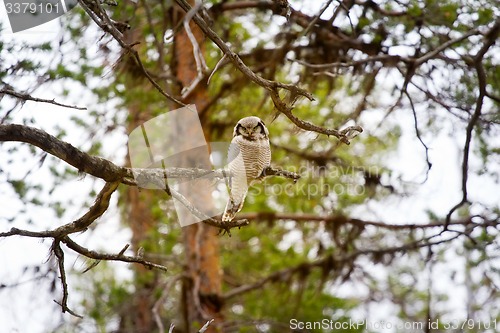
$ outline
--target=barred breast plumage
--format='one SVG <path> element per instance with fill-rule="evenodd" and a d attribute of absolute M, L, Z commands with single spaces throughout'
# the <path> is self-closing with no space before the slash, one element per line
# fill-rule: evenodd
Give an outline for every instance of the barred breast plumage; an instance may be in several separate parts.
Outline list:
<path fill-rule="evenodd" d="M 231 174 L 229 184 L 230 193 L 228 202 L 222 218 L 223 221 L 230 221 L 234 218 L 235 214 L 241 210 L 249 187 L 253 183 L 261 178 L 263 170 L 270 165 L 271 158 L 271 154 L 268 136 L 268 131 L 263 122 L 260 118 L 252 116 L 241 119 L 234 128 L 233 137 L 228 153 L 228 168 Z"/>

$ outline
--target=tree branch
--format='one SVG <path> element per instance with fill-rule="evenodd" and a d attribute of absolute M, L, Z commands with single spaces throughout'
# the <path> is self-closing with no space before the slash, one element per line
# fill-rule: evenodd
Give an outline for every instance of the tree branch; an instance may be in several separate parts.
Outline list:
<path fill-rule="evenodd" d="M 200 219 L 202 223 L 219 228 L 231 236 L 230 229 L 237 227 L 239 228 L 245 226 L 249 224 L 248 220 L 241 219 L 237 220 L 228 221 L 224 221 L 213 218 L 206 215 L 200 211 L 193 205 L 181 194 L 173 189 L 170 189 L 171 196 L 178 201 L 183 205 L 195 216 Z"/>
<path fill-rule="evenodd" d="M 467 187 L 470 147 L 473 131 L 481 115 L 484 99 L 487 93 L 487 80 L 482 61 L 489 48 L 496 43 L 500 30 L 500 19 L 497 19 L 494 26 L 485 34 L 485 40 L 483 45 L 473 59 L 473 65 L 477 73 L 479 90 L 479 94 L 476 100 L 476 104 L 475 109 L 467 125 L 466 132 L 466 136 L 463 153 L 462 164 L 462 199 L 454 206 L 450 210 L 447 215 L 443 230 L 443 231 L 447 231 L 453 213 L 468 201 L 468 192 Z"/>
<path fill-rule="evenodd" d="M 215 43 L 232 62 L 240 71 L 252 81 L 270 91 L 274 91 L 281 88 L 291 91 L 310 100 L 314 99 L 310 93 L 293 85 L 278 82 L 265 79 L 255 74 L 241 59 L 236 53 L 232 51 L 230 47 L 215 33 L 198 13 L 193 14 L 193 20 L 205 34 L 209 38 Z M 176 3 L 188 14 L 192 9 L 191 5 L 186 0 L 176 0 Z"/>
<path fill-rule="evenodd" d="M 74 316 L 79 318 L 83 318 L 82 316 L 77 314 L 70 309 L 67 304 L 68 296 L 68 288 L 66 278 L 66 274 L 64 264 L 64 253 L 60 246 L 60 240 L 56 239 L 55 238 L 52 246 L 52 250 L 56 258 L 57 258 L 60 275 L 61 282 L 63 291 L 63 295 L 62 299 L 60 303 L 56 301 L 56 303 L 60 305 L 63 313 L 67 312 Z"/>
<path fill-rule="evenodd" d="M 224 301 L 261 288 L 266 284 L 276 282 L 286 282 L 295 274 L 299 274 L 303 277 L 309 274 L 313 269 L 317 268 L 322 269 L 326 272 L 333 271 L 337 271 L 345 265 L 348 264 L 352 265 L 355 259 L 360 256 L 370 254 L 379 257 L 385 254 L 395 254 L 401 252 L 418 249 L 426 247 L 431 247 L 452 241 L 461 236 L 461 233 L 451 237 L 431 242 L 430 240 L 436 236 L 427 237 L 423 239 L 397 246 L 380 249 L 372 249 L 360 250 L 344 255 L 328 255 L 319 260 L 311 262 L 305 262 L 290 268 L 284 269 L 271 274 L 254 283 L 248 284 L 244 284 L 225 293 L 221 297 Z"/>
<path fill-rule="evenodd" d="M 63 235 L 65 236 L 69 234 L 84 231 L 98 218 L 102 216 L 105 213 L 109 206 L 110 199 L 112 194 L 116 189 L 120 183 L 119 181 L 111 183 L 106 183 L 105 185 L 98 195 L 93 206 L 89 210 L 88 212 L 78 219 L 73 222 L 69 223 L 58 228 L 52 231 L 54 237 L 58 237 L 58 235 Z"/>
<path fill-rule="evenodd" d="M 138 44 L 137 42 L 129 44 L 124 41 L 122 32 L 117 27 L 117 22 L 112 21 L 107 14 L 102 8 L 98 0 L 78 0 L 78 2 L 94 22 L 105 32 L 109 33 L 118 43 L 121 47 L 131 54 L 144 75 L 157 90 L 166 98 L 182 106 L 186 106 L 187 105 L 169 94 L 155 81 L 147 70 L 142 62 L 138 52 L 132 47 Z"/>
<path fill-rule="evenodd" d="M 95 203 L 84 216 L 73 222 L 62 226 L 52 231 L 36 232 L 22 231 L 23 235 L 31 237 L 52 237 L 56 238 L 85 230 L 91 223 L 105 212 L 109 206 L 110 197 L 120 183 L 135 186 L 139 183 L 155 184 L 160 188 L 165 188 L 165 177 L 170 178 L 196 179 L 203 178 L 214 178 L 225 179 L 229 174 L 224 170 L 213 170 L 177 168 L 159 169 L 136 169 L 120 167 L 105 159 L 84 153 L 70 144 L 62 141 L 55 137 L 41 130 L 23 125 L 11 124 L 9 125 L 0 125 L 0 142 L 15 141 L 30 143 L 72 165 L 80 171 L 108 181 L 97 197 Z M 230 234 L 230 229 L 247 225 L 249 221 L 241 220 L 226 222 L 208 217 L 199 211 L 183 196 L 179 193 L 170 189 L 171 196 L 180 202 L 194 215 L 201 219 L 203 223 L 219 228 Z M 263 172 L 264 177 L 275 175 L 292 179 L 296 181 L 300 178 L 298 174 L 284 170 L 268 167 Z M 0 234 L 0 236 L 8 236 L 16 234 L 20 234 L 20 230 L 14 228 L 9 232 Z"/>
<path fill-rule="evenodd" d="M 304 222 L 324 222 L 338 224 L 350 224 L 360 226 L 373 226 L 379 228 L 393 230 L 410 230 L 436 228 L 443 226 L 443 221 L 404 224 L 395 224 L 351 218 L 343 215 L 331 215 L 323 216 L 315 214 L 297 213 L 258 212 L 251 213 L 242 213 L 237 216 L 242 219 L 264 221 L 262 222 L 281 220 L 288 220 Z M 474 224 L 471 216 L 462 220 L 451 221 L 449 225 L 466 226 L 472 223 L 473 224 L 478 226 L 481 224 Z"/>
<path fill-rule="evenodd" d="M 151 262 L 145 259 L 140 256 L 130 256 L 124 255 L 121 251 L 116 254 L 102 253 L 90 250 L 80 245 L 72 240 L 69 236 L 64 236 L 61 240 L 67 247 L 80 254 L 88 258 L 98 260 L 118 261 L 131 263 L 135 263 L 140 264 L 150 269 L 154 268 L 162 271 L 166 272 L 169 270 L 165 266 Z"/>
<path fill-rule="evenodd" d="M 127 173 L 127 169 L 116 165 L 111 162 L 99 157 L 89 155 L 81 151 L 70 144 L 63 141 L 41 130 L 32 127 L 14 124 L 0 125 L 0 142 L 11 141 L 15 141 L 28 143 L 38 147 L 50 154 L 55 156 L 76 168 L 81 172 L 87 173 L 94 176 L 109 182 L 121 181 Z"/>
<path fill-rule="evenodd" d="M 209 38 L 218 46 L 227 58 L 247 77 L 253 82 L 269 91 L 273 102 L 276 109 L 290 119 L 294 124 L 303 129 L 337 137 L 344 143 L 349 144 L 349 138 L 346 134 L 345 130 L 362 132 L 361 126 L 353 126 L 348 129 L 341 131 L 323 128 L 302 120 L 294 116 L 291 112 L 292 108 L 284 103 L 279 94 L 279 89 L 284 89 L 289 91 L 291 96 L 304 97 L 310 100 L 314 100 L 313 96 L 308 92 L 303 89 L 291 84 L 287 84 L 275 81 L 268 80 L 261 77 L 254 73 L 228 45 L 215 33 L 198 13 L 195 13 L 192 18 L 204 33 Z M 187 13 L 192 13 L 192 7 L 184 0 L 176 0 L 176 3 Z"/>
<path fill-rule="evenodd" d="M 0 91 L 0 95 L 2 94 L 10 95 L 11 96 L 26 101 L 32 101 L 36 102 L 47 103 L 63 107 L 76 109 L 79 110 L 87 110 L 87 108 L 86 107 L 82 107 L 70 105 L 65 104 L 57 102 L 53 99 L 52 100 L 39 98 L 34 97 L 29 94 L 25 93 L 17 92 L 12 89 L 9 87 L 3 87 Z M 0 96 L 0 100 L 1 100 L 1 96 Z"/>

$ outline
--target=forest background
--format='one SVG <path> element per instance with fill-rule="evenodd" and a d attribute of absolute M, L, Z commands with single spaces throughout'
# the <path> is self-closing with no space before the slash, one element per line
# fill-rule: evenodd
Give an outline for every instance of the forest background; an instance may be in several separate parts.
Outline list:
<path fill-rule="evenodd" d="M 499 322 L 499 164 L 500 81 L 498 36 L 500 29 L 500 13 L 494 1 L 324 1 L 313 4 L 303 1 L 108 1 L 80 0 L 78 6 L 58 20 L 15 35 L 9 31 L 4 11 L 0 36 L 0 280 L 0 320 L 10 332 L 169 332 L 196 332 L 208 322 L 207 332 L 270 332 L 299 331 L 291 322 L 365 322 L 367 326 L 342 330 L 346 332 L 410 332 L 407 324 L 420 323 L 426 332 L 450 332 L 450 323 L 470 332 L 495 332 L 494 324 Z M 185 104 L 195 104 L 207 142 L 230 142 L 234 124 L 245 115 L 261 116 L 270 131 L 273 166 L 301 175 L 298 182 L 273 174 L 251 189 L 244 209 L 229 226 L 214 219 L 181 229 L 169 191 L 139 189 L 130 171 L 126 135 L 145 122 Z M 332 331 L 328 328 L 301 331 Z"/>

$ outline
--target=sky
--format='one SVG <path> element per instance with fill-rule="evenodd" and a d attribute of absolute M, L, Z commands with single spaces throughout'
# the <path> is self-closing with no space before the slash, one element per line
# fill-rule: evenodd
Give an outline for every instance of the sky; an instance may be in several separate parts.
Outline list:
<path fill-rule="evenodd" d="M 50 242 L 15 237 L 0 240 L 0 284 L 11 285 L 20 284 L 15 288 L 0 288 L 0 323 L 7 332 L 45 332 L 57 322 L 71 322 L 71 317 L 67 315 L 54 316 L 58 307 L 52 299 L 60 297 L 60 293 L 51 294 L 45 283 L 30 281 L 24 267 L 36 265 L 43 267 L 47 265 Z M 442 217 L 460 200 L 460 176 L 461 150 L 465 137 L 448 134 L 454 131 L 450 128 L 437 136 L 424 135 L 424 139 L 430 148 L 429 152 L 433 167 L 425 184 L 415 187 L 415 193 L 409 198 L 391 198 L 382 203 L 370 205 L 367 210 L 354 212 L 362 218 L 382 220 L 391 223 L 423 223 L 428 220 L 425 211 L 428 207 Z M 395 176 L 414 184 L 421 182 L 425 172 L 424 149 L 414 136 L 412 114 L 397 113 L 390 119 L 404 127 L 398 150 L 390 158 L 388 163 L 395 166 Z M 51 195 L 62 198 L 71 192 L 76 205 L 70 207 L 62 220 L 56 218 L 51 209 L 33 207 L 31 213 L 37 228 L 50 228 L 78 217 L 83 211 L 81 206 L 88 198 L 84 195 L 94 184 L 93 178 L 89 176 L 70 180 Z M 111 208 L 104 218 L 99 221 L 95 230 L 77 236 L 77 240 L 91 247 L 117 253 L 129 240 L 131 232 L 119 225 L 117 209 Z M 82 111 L 73 110 L 52 105 L 29 102 L 14 116 L 14 122 L 26 117 L 34 117 L 37 127 L 52 133 L 56 125 L 62 127 L 73 126 L 70 118 L 75 115 L 81 115 Z M 459 317 L 463 316 L 466 293 L 462 287 L 450 287 L 450 281 L 444 277 L 449 270 L 446 266 L 439 266 L 434 273 L 436 288 L 451 295 L 449 303 Z M 469 182 L 469 194 L 472 199 L 491 204 L 500 202 L 500 192 L 493 181 L 472 176 Z M 2 37 L 18 41 L 39 41 L 58 38 L 59 26 L 56 20 L 28 31 L 13 34 L 5 30 L 1 32 Z M 12 225 L 4 222 L 10 213 L 19 203 L 5 185 L 0 183 L 0 230 L 8 230 Z M 124 137 L 108 137 L 104 145 L 105 153 L 120 164 L 120 155 L 124 155 Z M 339 297 L 363 296 L 368 290 L 356 285 L 344 285 L 342 289 L 334 286 Z M 379 112 L 363 118 L 364 135 L 376 134 L 376 126 L 383 114 Z M 77 147 L 85 144 L 85 138 L 79 128 L 73 128 L 64 139 Z M 10 165 L 8 171 L 12 177 L 19 177 L 37 163 L 29 160 L 24 164 Z M 378 309 L 371 309 L 373 314 L 372 321 L 386 320 L 393 309 L 387 303 Z M 83 294 L 74 289 L 78 279 L 71 273 L 70 278 L 70 307 L 77 304 Z M 82 271 L 85 267 L 85 262 L 71 255 L 67 259 L 67 265 Z M 119 276 L 125 279 L 130 276 L 127 264 L 113 264 Z M 35 168 L 31 176 L 37 179 L 49 179 L 49 170 Z M 2 0 L 0 0 L 0 22 L 7 22 Z M 450 258 L 449 265 L 463 265 L 463 261 L 456 256 Z M 15 227 L 30 229 L 34 226 L 15 220 Z M 19 146 L 19 143 L 9 143 L 0 147 L 0 154 L 5 154 L 6 147 Z M 90 105 L 95 102 L 89 95 L 81 104 Z M 385 274 L 379 267 L 372 267 L 374 274 Z M 57 97 L 57 101 L 75 104 L 73 100 L 66 100 L 62 97 Z M 51 91 L 44 91 L 45 95 L 39 97 L 52 98 Z M 363 319 L 364 313 L 359 313 L 359 320 Z M 389 100 L 391 96 L 380 96 Z M 396 179 L 384 179 L 389 182 Z"/>

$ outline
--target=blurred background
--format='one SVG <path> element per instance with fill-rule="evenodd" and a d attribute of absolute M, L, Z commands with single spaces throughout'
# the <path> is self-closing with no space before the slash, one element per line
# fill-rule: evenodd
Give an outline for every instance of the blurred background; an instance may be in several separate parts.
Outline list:
<path fill-rule="evenodd" d="M 281 89 L 280 97 L 293 108 L 291 116 L 329 130 L 358 125 L 365 129 L 347 145 L 335 137 L 298 128 L 289 117 L 276 111 L 268 91 L 249 80 L 191 20 L 189 27 L 178 1 L 144 1 L 96 2 L 86 0 L 57 20 L 13 34 L 3 5 L 0 9 L 0 125 L 19 124 L 39 128 L 88 153 L 128 167 L 127 134 L 146 121 L 180 106 L 157 90 L 196 105 L 207 142 L 230 142 L 234 125 L 240 118 L 254 114 L 264 120 L 270 132 L 273 166 L 301 174 L 299 182 L 272 176 L 251 188 L 239 218 L 248 218 L 251 225 L 231 230 L 232 237 L 217 234 L 217 229 L 201 224 L 180 228 L 171 197 L 161 191 L 140 189 L 122 184 L 112 198 L 109 210 L 87 230 L 71 237 L 82 246 L 103 253 L 118 253 L 128 243 L 128 254 L 142 253 L 144 258 L 169 268 L 166 273 L 135 264 L 91 260 L 63 247 L 68 284 L 68 306 L 83 319 L 61 312 L 62 289 L 57 260 L 51 252 L 51 240 L 14 236 L 0 238 L 0 319 L 4 332 L 169 332 L 197 332 L 209 319 L 215 319 L 206 332 L 497 332 L 500 324 L 499 294 L 500 152 L 500 50 L 497 41 L 500 28 L 500 11 L 494 0 L 396 1 L 207 1 L 191 4 L 206 23 L 254 73 L 269 80 L 292 84 L 313 94 L 313 102 Z M 16 228 L 38 231 L 52 229 L 81 217 L 90 207 L 105 181 L 82 173 L 39 148 L 17 142 L 0 143 L 0 233 Z M 113 36 L 95 22 L 111 24 Z M 79 108 L 58 106 L 48 100 Z"/>

